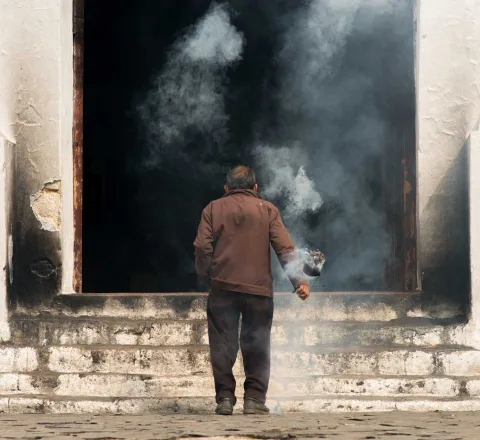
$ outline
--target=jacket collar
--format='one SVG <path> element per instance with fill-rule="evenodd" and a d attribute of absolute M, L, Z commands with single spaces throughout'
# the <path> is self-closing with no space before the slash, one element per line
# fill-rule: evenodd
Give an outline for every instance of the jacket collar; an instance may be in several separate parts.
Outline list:
<path fill-rule="evenodd" d="M 240 194 L 257 198 L 261 198 L 258 193 L 253 190 L 245 189 L 234 189 L 236 190 L 231 190 L 225 193 L 222 197 L 227 197 L 233 195 Z"/>

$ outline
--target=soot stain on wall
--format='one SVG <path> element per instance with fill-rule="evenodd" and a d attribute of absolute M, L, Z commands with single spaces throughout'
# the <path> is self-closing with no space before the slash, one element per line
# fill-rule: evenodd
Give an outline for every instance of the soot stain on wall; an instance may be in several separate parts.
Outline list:
<path fill-rule="evenodd" d="M 59 232 L 50 230 L 54 228 L 43 229 L 29 199 L 22 199 L 14 196 L 12 209 L 14 214 L 13 228 L 12 232 L 13 238 L 13 254 L 12 258 L 13 272 L 13 283 L 9 296 L 9 301 L 12 306 L 18 305 L 28 308 L 44 305 L 49 305 L 54 296 L 60 292 L 61 280 L 61 245 Z M 41 197 L 44 191 L 55 194 L 53 198 L 47 197 L 48 201 L 47 206 L 60 209 L 60 197 L 57 193 L 60 189 L 60 182 L 54 180 L 48 183 L 32 197 L 37 200 L 36 196 Z M 17 192 L 22 193 L 31 177 L 24 169 L 17 164 L 15 172 L 14 183 Z M 44 210 L 44 205 L 39 212 L 48 213 L 55 212 L 48 209 Z M 58 220 L 57 215 L 52 216 Z"/>
<path fill-rule="evenodd" d="M 450 169 L 446 172 L 436 191 L 436 195 L 432 196 L 423 213 L 425 220 L 424 227 L 430 232 L 434 232 L 431 243 L 429 264 L 424 267 L 422 273 L 423 282 L 422 286 L 428 296 L 433 296 L 439 299 L 445 298 L 463 305 L 469 304 L 469 293 L 471 292 L 469 218 L 468 181 L 468 175 L 465 171 L 468 167 L 468 143 L 466 143 L 455 158 Z M 456 206 L 449 205 L 453 199 Z M 439 212 L 443 212 L 442 217 L 435 214 Z"/>

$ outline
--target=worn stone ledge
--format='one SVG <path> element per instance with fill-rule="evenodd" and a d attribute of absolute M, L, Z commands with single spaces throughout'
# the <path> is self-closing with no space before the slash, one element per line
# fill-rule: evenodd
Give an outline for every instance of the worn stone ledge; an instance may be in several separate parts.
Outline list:
<path fill-rule="evenodd" d="M 37 350 L 31 347 L 0 346 L 0 372 L 24 372 L 33 371 L 38 368 L 38 354 Z"/>
<path fill-rule="evenodd" d="M 7 373 L 0 375 L 0 395 L 16 395 L 71 396 L 124 398 L 129 397 L 213 397 L 215 392 L 212 376 L 195 376 L 173 377 L 121 374 L 25 374 Z M 375 396 L 379 397 L 388 396 L 398 397 L 402 396 L 475 397 L 480 396 L 480 379 L 465 380 L 461 378 L 439 377 L 329 377 L 322 376 L 302 377 L 277 377 L 273 376 L 270 383 L 269 394 L 272 398 L 277 397 L 308 396 L 312 395 L 323 396 L 348 395 Z M 238 377 L 237 383 L 238 391 L 243 388 L 244 377 Z"/>
<path fill-rule="evenodd" d="M 92 373 L 153 374 L 173 377 L 177 376 L 210 374 L 209 347 L 200 345 L 187 347 L 87 346 L 56 346 L 43 348 L 0 346 L 0 373 L 37 371 L 64 373 Z M 401 349 L 377 350 L 373 347 L 361 350 L 357 348 L 331 350 L 312 347 L 298 350 L 275 348 L 272 352 L 272 374 L 280 376 L 330 375 L 362 375 L 423 376 L 438 375 L 467 377 L 480 376 L 480 351 L 448 347 L 441 347 L 429 349 Z M 236 374 L 240 374 L 242 370 L 241 356 L 235 366 Z"/>
<path fill-rule="evenodd" d="M 198 321 L 126 321 L 117 319 L 108 319 L 90 320 L 71 318 L 54 319 L 15 317 L 12 321 L 12 339 L 15 344 L 40 345 L 106 345 L 110 344 L 129 345 L 173 346 L 203 344 L 208 343 L 206 322 Z"/>
<path fill-rule="evenodd" d="M 440 303 L 428 302 L 419 294 L 372 293 L 363 294 L 321 293 L 312 295 L 308 302 L 302 302 L 290 293 L 279 293 L 275 295 L 276 318 L 280 320 L 308 320 L 321 321 L 325 319 L 332 321 L 349 321 L 358 322 L 379 321 L 386 322 L 397 319 L 414 318 L 435 319 L 464 318 L 466 312 L 460 306 L 448 303 L 444 300 Z M 135 319 L 206 319 L 206 294 L 174 294 L 93 294 L 59 295 L 50 308 L 22 310 L 20 307 L 19 312 L 31 315 L 44 313 L 57 315 L 83 317 L 113 317 Z"/>
<path fill-rule="evenodd" d="M 280 376 L 331 375 L 391 375 L 395 376 L 412 375 L 432 375 L 471 376 L 480 375 L 477 371 L 473 374 L 460 374 L 451 366 L 457 360 L 457 350 L 405 350 L 333 352 L 328 353 L 303 351 L 272 350 L 272 374 Z M 210 373 L 209 348 L 141 349 L 134 347 L 127 349 L 100 349 L 69 347 L 50 347 L 48 351 L 47 369 L 52 372 L 79 373 L 93 372 L 137 374 L 153 374 L 171 376 L 196 375 Z M 234 369 L 237 375 L 243 371 L 240 358 Z M 468 358 L 473 351 L 468 350 L 459 352 L 464 357 Z"/>
<path fill-rule="evenodd" d="M 441 399 L 437 398 L 427 399 L 404 398 L 392 399 L 381 399 L 377 398 L 365 399 L 335 399 L 313 398 L 312 399 L 284 400 L 275 400 L 269 403 L 277 412 L 306 412 L 310 413 L 323 412 L 371 412 L 394 411 L 430 412 L 435 411 L 480 411 L 480 400 L 472 398 L 468 399 Z"/>
<path fill-rule="evenodd" d="M 469 352 L 459 351 L 457 352 L 449 352 L 439 353 L 438 356 L 437 361 L 446 375 L 453 375 L 470 377 L 475 376 L 480 373 L 480 351 L 471 351 Z"/>
<path fill-rule="evenodd" d="M 77 398 L 34 398 L 26 396 L 20 396 L 10 397 L 0 396 L 0 413 L 10 414 L 31 413 L 65 414 L 69 413 L 80 414 L 84 413 L 111 414 L 213 414 L 215 403 L 212 398 L 147 398 L 141 399 Z M 335 396 L 330 398 L 314 397 L 308 399 L 302 398 L 271 399 L 267 402 L 273 413 L 292 412 L 319 413 L 359 412 L 412 411 L 416 412 L 425 411 L 480 411 L 480 399 L 467 398 L 463 399 L 415 398 L 344 398 Z M 240 398 L 235 410 L 238 414 L 242 411 L 242 403 Z"/>
<path fill-rule="evenodd" d="M 175 346 L 202 344 L 208 344 L 207 323 L 199 320 L 137 320 L 113 318 L 35 317 L 15 316 L 11 321 L 12 339 L 15 344 L 44 346 L 51 345 L 110 345 Z M 359 323 L 343 322 L 282 321 L 276 318 L 272 330 L 272 345 L 297 347 L 304 346 L 377 346 L 419 347 L 458 344 L 463 341 L 463 325 L 447 325 L 451 320 L 437 320 L 435 324 L 430 324 L 423 319 L 410 319 L 400 321 Z"/>

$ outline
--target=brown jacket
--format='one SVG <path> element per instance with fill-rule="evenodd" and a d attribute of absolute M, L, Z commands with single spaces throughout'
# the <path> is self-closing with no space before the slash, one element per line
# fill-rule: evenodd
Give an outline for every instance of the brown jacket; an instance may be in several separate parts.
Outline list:
<path fill-rule="evenodd" d="M 270 203 L 263 200 L 254 190 L 233 190 L 228 192 L 221 198 L 210 203 L 203 211 L 194 245 L 196 270 L 200 281 L 216 290 L 227 290 L 266 296 L 273 296 L 273 286 L 270 261 L 270 243 L 284 269 L 289 262 L 296 268 L 293 272 L 287 269 L 287 274 L 295 287 L 306 280 L 296 264 L 297 258 L 293 243 L 280 217 L 278 209 Z"/>

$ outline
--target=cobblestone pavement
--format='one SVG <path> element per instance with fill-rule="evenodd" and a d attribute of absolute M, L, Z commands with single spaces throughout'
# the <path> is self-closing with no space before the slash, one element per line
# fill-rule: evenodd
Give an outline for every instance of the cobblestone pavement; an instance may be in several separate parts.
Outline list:
<path fill-rule="evenodd" d="M 480 440 L 480 413 L 409 413 L 398 412 L 394 413 L 360 414 L 290 414 L 265 417 L 236 415 L 229 417 L 197 415 L 179 415 L 169 416 L 155 415 L 141 416 L 119 415 L 0 415 L 0 439 L 7 439 L 93 439 L 97 440 L 136 439 L 184 439 L 201 438 L 213 440 L 226 439 L 230 440 L 263 439 L 339 439 L 343 440 L 416 439 L 448 440 L 465 439 Z"/>

